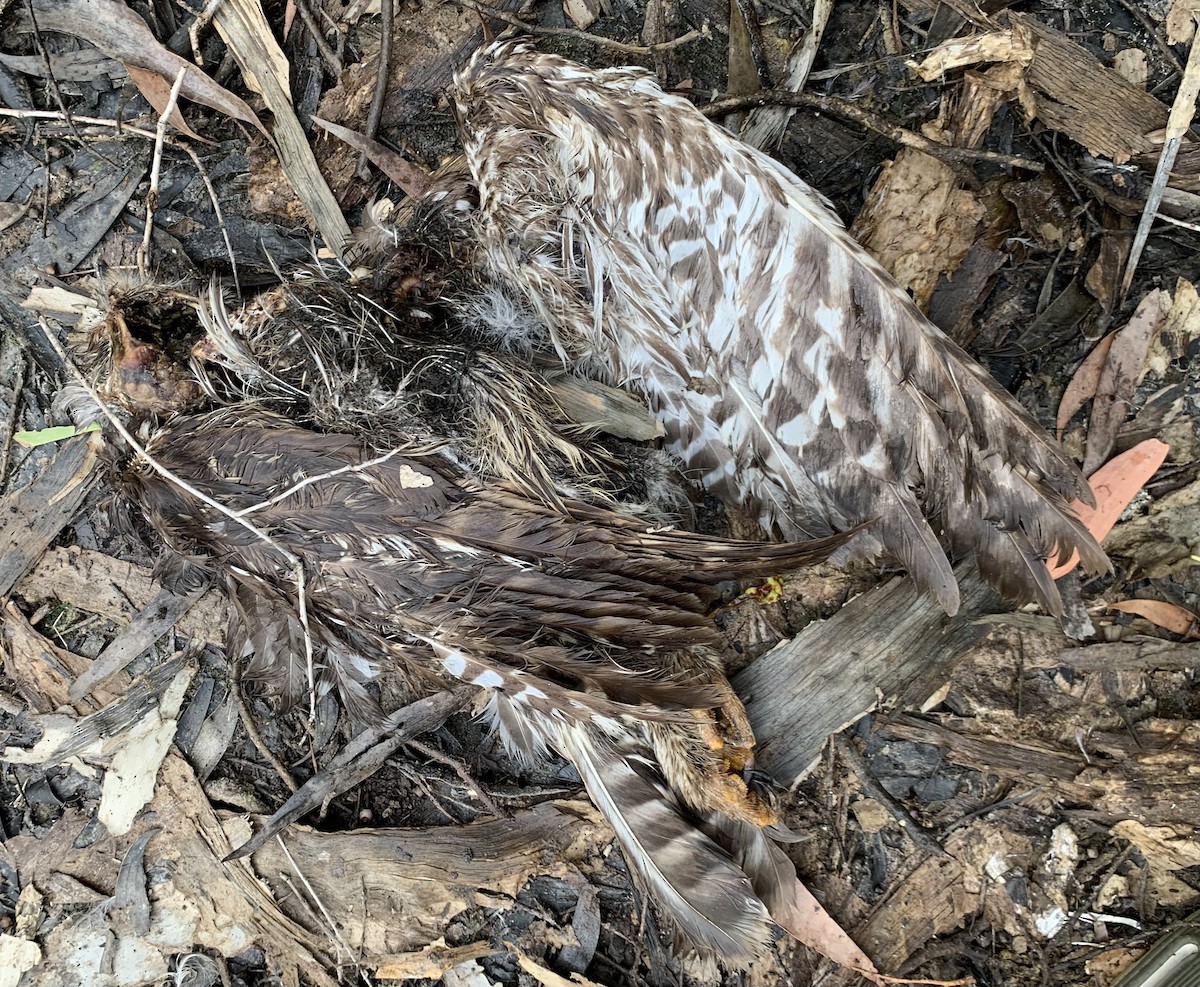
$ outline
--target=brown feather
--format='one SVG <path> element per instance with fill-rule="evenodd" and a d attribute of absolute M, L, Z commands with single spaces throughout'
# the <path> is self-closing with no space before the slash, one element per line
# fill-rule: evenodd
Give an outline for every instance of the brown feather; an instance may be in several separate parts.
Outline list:
<path fill-rule="evenodd" d="M 1076 466 L 986 371 L 929 322 L 885 271 L 849 236 L 821 196 L 773 160 L 712 124 L 684 99 L 664 93 L 650 74 L 636 67 L 596 70 L 510 42 L 488 46 L 458 75 L 452 92 L 468 165 L 479 191 L 479 230 L 491 272 L 521 294 L 547 325 L 548 338 L 568 366 L 641 389 L 667 429 L 667 446 L 719 496 L 757 512 L 765 529 L 791 539 L 864 525 L 841 556 L 894 556 L 953 614 L 959 593 L 940 536 L 955 553 L 976 556 L 982 574 L 1007 596 L 1060 612 L 1061 602 L 1044 565 L 1046 555 L 1077 549 L 1089 574 L 1107 570 L 1108 560 L 1068 506 L 1075 497 L 1090 503 L 1091 494 Z"/>
<path fill-rule="evenodd" d="M 494 729 L 514 756 L 531 761 L 553 749 L 574 762 L 590 795 L 612 825 L 635 878 L 666 912 L 688 948 L 742 966 L 768 949 L 775 933 L 768 910 L 743 869 L 699 828 L 699 814 L 722 813 L 755 831 L 778 820 L 775 812 L 748 790 L 744 776 L 752 767 L 753 737 L 743 709 L 706 650 L 718 640 L 704 613 L 714 583 L 724 578 L 805 565 L 845 540 L 839 536 L 809 545 L 764 546 L 650 529 L 623 515 L 566 499 L 561 513 L 509 489 L 483 487 L 443 454 L 371 456 L 353 436 L 309 432 L 255 408 L 240 408 L 173 420 L 152 435 L 147 453 L 189 487 L 251 520 L 268 542 L 143 464 L 126 471 L 124 489 L 171 548 L 223 575 L 233 604 L 232 656 L 247 660 L 245 678 L 276 685 L 294 702 L 307 686 L 305 645 L 292 569 L 297 559 L 305 575 L 307 616 L 318 692 L 336 691 L 352 716 L 366 720 L 375 712 L 368 685 L 385 662 L 398 665 L 419 681 L 446 676 L 481 687 Z"/>
<path fill-rule="evenodd" d="M 704 615 L 713 584 L 722 579 L 804 565 L 840 543 L 832 538 L 810 546 L 774 546 L 757 560 L 755 545 L 641 528 L 629 518 L 586 504 L 567 501 L 563 515 L 518 494 L 484 489 L 440 455 L 398 456 L 375 463 L 353 437 L 306 432 L 257 410 L 230 411 L 176 420 L 153 436 L 148 450 L 163 467 L 232 511 L 241 511 L 275 541 L 273 546 L 144 467 L 127 473 L 126 490 L 171 547 L 193 558 L 208 558 L 235 582 L 243 625 L 238 646 L 258 654 L 252 673 L 261 676 L 277 660 L 285 667 L 276 677 L 294 685 L 298 609 L 287 550 L 303 562 L 308 587 L 307 604 L 316 645 L 330 665 L 326 679 L 347 697 L 370 675 L 364 670 L 386 650 L 430 669 L 443 670 L 446 662 L 432 648 L 460 652 L 483 669 L 505 667 L 531 670 L 585 696 L 610 684 L 615 702 L 627 702 L 633 690 L 629 673 L 657 667 L 651 656 L 674 649 L 716 645 L 717 633 Z M 712 701 L 660 675 L 640 678 L 643 701 L 672 700 L 676 706 L 702 707 Z M 337 676 L 339 661 L 354 665 L 345 677 Z"/>

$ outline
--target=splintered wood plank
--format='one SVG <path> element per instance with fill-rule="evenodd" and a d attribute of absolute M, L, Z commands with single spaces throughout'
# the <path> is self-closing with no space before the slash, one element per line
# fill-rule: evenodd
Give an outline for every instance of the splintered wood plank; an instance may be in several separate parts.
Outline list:
<path fill-rule="evenodd" d="M 65 525 L 75 514 L 90 488 L 100 440 L 90 438 L 65 441 L 46 470 L 28 485 L 7 495 L 0 504 L 0 596 L 7 596 L 17 581 L 41 555 Z"/>
<path fill-rule="evenodd" d="M 910 579 L 900 577 L 857 597 L 828 620 L 811 624 L 798 635 L 762 656 L 733 678 L 734 687 L 744 700 L 753 727 L 761 743 L 757 757 L 760 766 L 788 783 L 807 774 L 826 740 L 876 707 L 880 699 L 897 699 L 901 705 L 919 705 L 940 688 L 959 659 L 992 629 L 978 617 L 1004 608 L 1003 602 L 975 575 L 959 574 L 961 605 L 958 616 L 950 617 L 931 599 L 919 594 Z"/>
<path fill-rule="evenodd" d="M 90 660 L 58 646 L 40 634 L 11 601 L 6 601 L 0 613 L 0 639 L 4 648 L 3 672 L 35 713 L 48 714 L 69 704 L 69 690 L 74 680 L 90 666 Z M 117 693 L 101 690 L 92 697 L 98 705 L 103 705 L 117 698 Z"/>
<path fill-rule="evenodd" d="M 7 858 L 16 868 L 23 884 L 62 888 L 54 906 L 71 910 L 74 920 L 49 929 L 43 940 L 45 960 L 21 982 L 32 987 L 53 987 L 65 983 L 110 982 L 110 974 L 102 969 L 104 958 L 115 953 L 127 959 L 128 982 L 143 982 L 135 974 L 161 968 L 165 978 L 168 958 L 199 948 L 221 956 L 233 956 L 257 944 L 278 968 L 281 983 L 336 987 L 338 980 L 325 971 L 335 964 L 327 928 L 315 933 L 285 916 L 263 883 L 246 864 L 225 864 L 221 858 L 229 849 L 226 829 L 249 829 L 244 819 L 217 816 L 186 761 L 170 752 L 160 768 L 154 801 L 128 834 L 81 841 L 78 836 L 89 829 L 92 813 L 68 807 L 62 817 L 44 832 L 13 837 L 6 844 Z M 149 835 L 140 872 L 156 871 L 149 935 L 142 935 L 110 916 L 111 901 L 94 902 L 91 897 L 98 888 L 108 900 L 118 893 L 122 860 Z"/>

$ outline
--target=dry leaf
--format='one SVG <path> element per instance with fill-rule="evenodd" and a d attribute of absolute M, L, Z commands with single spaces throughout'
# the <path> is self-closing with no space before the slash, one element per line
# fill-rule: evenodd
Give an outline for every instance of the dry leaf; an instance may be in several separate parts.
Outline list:
<path fill-rule="evenodd" d="M 1056 436 L 1061 442 L 1066 426 L 1078 411 L 1094 396 L 1116 332 L 1113 332 L 1101 339 L 1079 366 L 1063 393 L 1056 419 Z"/>
<path fill-rule="evenodd" d="M 169 50 L 156 39 L 142 18 L 123 4 L 108 0 L 36 0 L 34 8 L 40 30 L 59 31 L 84 39 L 107 55 L 124 63 L 152 71 L 173 80 L 182 67 L 185 72 L 181 95 L 254 126 L 262 134 L 269 136 L 255 114 L 245 102 L 219 85 L 196 67 Z"/>
<path fill-rule="evenodd" d="M 148 70 L 126 63 L 125 68 L 131 79 L 141 93 L 161 117 L 168 104 L 172 84 L 156 71 Z M 168 117 L 168 122 L 180 132 L 193 139 L 211 146 L 214 142 L 206 139 L 194 132 L 186 122 L 176 104 Z"/>
<path fill-rule="evenodd" d="M 1120 515 L 1136 494 L 1163 463 L 1170 449 L 1166 444 L 1156 439 L 1148 439 L 1103 465 L 1088 480 L 1096 501 L 1096 508 L 1091 508 L 1077 500 L 1072 506 L 1089 531 L 1098 542 L 1102 541 L 1112 529 Z M 1056 579 L 1073 569 L 1078 560 L 1077 554 L 1073 553 L 1067 562 L 1050 566 L 1051 576 Z"/>
<path fill-rule="evenodd" d="M 1200 619 L 1196 615 L 1182 607 L 1171 603 L 1154 600 L 1133 599 L 1109 604 L 1108 609 L 1134 614 L 1150 621 L 1163 629 L 1175 634 L 1192 638 L 1200 638 Z"/>
<path fill-rule="evenodd" d="M 315 116 L 312 122 L 362 153 L 402 190 L 410 197 L 417 198 L 424 194 L 431 182 L 428 174 L 396 152 L 374 140 L 368 138 L 358 132 Z"/>
<path fill-rule="evenodd" d="M 1083 468 L 1087 475 L 1105 461 L 1115 444 L 1117 433 L 1127 414 L 1129 403 L 1146 370 L 1151 341 L 1158 335 L 1171 308 L 1170 295 L 1165 291 L 1158 290 L 1147 293 L 1126 325 L 1116 333 L 1098 383 L 1089 426 L 1086 455 Z"/>
<path fill-rule="evenodd" d="M 864 978 L 878 984 L 886 983 L 869 959 L 797 878 L 792 899 L 793 907 L 772 913 L 772 917 L 779 925 L 798 940 L 832 961 L 857 972 Z"/>
<path fill-rule="evenodd" d="M 731 94 L 753 93 L 759 91 L 762 87 L 752 49 L 751 37 L 738 0 L 729 0 L 729 32 L 727 66 L 727 91 Z"/>

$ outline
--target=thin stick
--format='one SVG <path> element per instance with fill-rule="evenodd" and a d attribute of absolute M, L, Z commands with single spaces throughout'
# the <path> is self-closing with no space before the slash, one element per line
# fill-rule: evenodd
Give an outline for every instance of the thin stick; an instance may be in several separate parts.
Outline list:
<path fill-rule="evenodd" d="M 46 79 L 64 120 L 71 129 L 77 136 L 70 112 L 67 108 L 47 51 L 43 43 L 32 0 L 26 0 L 26 11 L 32 26 L 35 44 L 41 60 Z"/>
<path fill-rule="evenodd" d="M 1121 285 L 1120 298 L 1124 300 L 1130 287 L 1169 179 L 1174 162 L 1182 140 L 1188 131 L 1195 112 L 1197 98 L 1200 93 L 1200 27 L 1194 20 L 1195 30 L 1187 64 L 1175 99 L 1172 105 L 1165 132 L 1166 137 L 1151 186 L 1130 251 Z"/>
<path fill-rule="evenodd" d="M 318 24 L 305 0 L 294 0 L 296 8 L 300 15 L 301 19 L 322 56 L 328 63 L 335 76 L 340 76 L 344 70 L 342 60 L 329 44 L 322 33 Z"/>
<path fill-rule="evenodd" d="M 146 199 L 146 209 L 145 224 L 142 244 L 137 253 L 137 262 L 139 273 L 144 277 L 147 272 L 147 261 L 149 253 L 155 213 L 158 201 L 162 154 L 166 136 L 169 116 L 175 111 L 180 91 L 186 75 L 186 66 L 180 68 L 175 79 L 165 106 L 160 114 L 156 130 L 154 152 L 150 180 L 150 187 Z"/>
<path fill-rule="evenodd" d="M 700 29 L 691 31 L 670 41 L 646 46 L 632 45 L 601 36 L 570 28 L 549 28 L 529 23 L 509 13 L 477 0 L 459 0 L 464 6 L 505 22 L 533 35 L 572 37 L 627 54 L 644 56 L 666 51 L 703 39 L 711 38 L 709 23 L 705 21 Z"/>
<path fill-rule="evenodd" d="M 251 742 L 272 767 L 290 792 L 294 794 L 299 790 L 299 786 L 282 761 L 271 752 L 257 727 L 242 688 L 241 666 L 237 661 L 230 661 L 230 667 L 235 696 L 243 726 Z"/>
<path fill-rule="evenodd" d="M 195 15 L 188 33 L 194 59 L 196 66 L 202 68 L 204 64 L 199 37 L 200 33 L 211 23 L 219 7 L 223 0 L 209 0 L 208 4 L 198 13 L 188 10 Z"/>
<path fill-rule="evenodd" d="M 308 616 L 305 572 L 301 559 L 251 522 L 245 519 L 174 474 L 156 461 L 110 409 L 105 401 L 70 358 L 43 317 L 39 316 L 38 321 L 48 342 L 67 369 L 85 389 L 107 419 L 121 437 L 150 468 L 168 481 L 242 527 L 276 551 L 293 567 L 292 573 L 298 596 L 298 616 L 303 631 L 310 700 L 310 722 L 316 721 L 316 695 L 313 646 Z"/>
<path fill-rule="evenodd" d="M 897 143 L 917 149 L 945 161 L 952 166 L 971 161 L 984 161 L 1034 172 L 1042 172 L 1045 166 L 1039 162 L 1015 156 L 981 150 L 943 145 L 915 132 L 899 126 L 846 100 L 809 93 L 801 93 L 773 90 L 766 90 L 758 93 L 727 97 L 698 107 L 706 117 L 718 117 L 757 106 L 774 104 L 808 107 L 848 119 Z"/>
<path fill-rule="evenodd" d="M 375 86 L 363 135 L 372 142 L 376 139 L 386 95 L 390 71 L 390 60 L 393 26 L 394 0 L 380 0 L 381 25 L 380 32 L 381 37 Z M 368 177 L 367 156 L 365 151 L 360 151 L 356 171 L 362 179 Z"/>
<path fill-rule="evenodd" d="M 397 447 L 373 459 L 355 464 L 350 464 L 325 473 L 304 478 L 270 499 L 253 505 L 231 514 L 231 517 L 240 518 L 259 510 L 272 506 L 289 497 L 300 490 L 312 484 L 346 473 L 357 473 L 386 462 L 398 454 L 408 451 L 407 447 Z"/>
<path fill-rule="evenodd" d="M 96 126 L 110 127 L 122 134 L 128 132 L 153 140 L 156 136 L 155 132 L 131 126 L 115 119 L 75 115 L 68 116 L 63 110 L 44 110 L 16 109 L 0 106 L 0 116 L 34 119 L 54 119 L 69 123 L 84 123 Z"/>
<path fill-rule="evenodd" d="M 312 902 L 316 905 L 328 926 L 328 933 L 340 951 L 344 951 L 347 957 L 353 957 L 353 952 L 350 948 L 341 934 L 338 927 L 318 894 L 299 867 L 287 846 L 280 836 L 276 836 L 276 841 L 302 885 L 309 895 Z"/>
<path fill-rule="evenodd" d="M 407 745 L 428 758 L 443 764 L 453 770 L 467 787 L 469 794 L 473 794 L 489 813 L 498 818 L 508 817 L 490 797 L 472 776 L 462 762 L 418 740 L 408 740 Z"/>

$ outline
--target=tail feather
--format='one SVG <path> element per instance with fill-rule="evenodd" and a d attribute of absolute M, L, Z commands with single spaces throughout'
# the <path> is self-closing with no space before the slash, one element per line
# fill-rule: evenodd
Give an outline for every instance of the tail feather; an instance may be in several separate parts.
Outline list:
<path fill-rule="evenodd" d="M 797 906 L 794 890 L 797 880 L 795 866 L 764 830 L 747 822 L 735 820 L 727 816 L 716 816 L 709 825 L 717 842 L 729 849 L 733 860 L 746 874 L 756 894 L 763 902 L 775 922 L 785 929 L 795 924 L 791 914 Z"/>
<path fill-rule="evenodd" d="M 699 829 L 695 821 L 687 817 L 669 790 L 638 770 L 633 759 L 618 752 L 598 749 L 588 731 L 570 727 L 557 731 L 553 745 L 576 766 L 591 799 L 612 826 L 629 867 L 645 890 L 660 906 L 695 949 L 731 963 L 746 963 L 762 954 L 774 938 L 774 924 L 749 879 L 725 851 Z"/>

